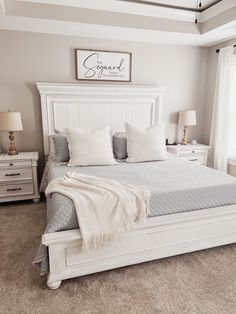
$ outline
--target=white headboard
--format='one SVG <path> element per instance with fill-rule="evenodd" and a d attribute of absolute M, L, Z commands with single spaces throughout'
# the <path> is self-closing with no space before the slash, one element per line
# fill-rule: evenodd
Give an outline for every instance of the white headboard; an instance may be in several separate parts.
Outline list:
<path fill-rule="evenodd" d="M 43 126 L 44 148 L 45 155 L 49 154 L 49 143 L 48 136 L 56 131 L 54 129 L 64 129 L 67 127 L 75 127 L 92 130 L 109 125 L 114 131 L 123 131 L 125 121 L 129 122 L 139 127 L 147 127 L 156 123 L 161 123 L 163 98 L 166 88 L 162 88 L 154 86 L 122 85 L 65 84 L 61 83 L 36 83 L 41 97 L 42 121 Z"/>

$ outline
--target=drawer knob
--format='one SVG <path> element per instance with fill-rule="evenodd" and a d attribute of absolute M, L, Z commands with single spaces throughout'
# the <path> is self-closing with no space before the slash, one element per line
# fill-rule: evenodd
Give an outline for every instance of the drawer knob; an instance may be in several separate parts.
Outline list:
<path fill-rule="evenodd" d="M 191 159 L 188 161 L 197 161 L 199 159 Z"/>
<path fill-rule="evenodd" d="M 20 191 L 22 189 L 20 188 L 10 188 L 12 189 L 7 189 L 7 191 Z"/>
<path fill-rule="evenodd" d="M 195 153 L 194 149 L 192 152 L 193 153 Z"/>
<path fill-rule="evenodd" d="M 14 173 L 10 174 L 5 174 L 5 176 L 19 176 L 21 174 L 19 173 Z"/>
<path fill-rule="evenodd" d="M 13 166 L 13 163 L 8 164 L 11 166 Z"/>

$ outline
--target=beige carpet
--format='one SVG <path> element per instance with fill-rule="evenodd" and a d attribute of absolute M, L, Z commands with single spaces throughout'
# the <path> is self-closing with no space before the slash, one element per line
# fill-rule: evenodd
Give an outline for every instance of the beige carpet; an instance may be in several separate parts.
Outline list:
<path fill-rule="evenodd" d="M 189 313 L 236 314 L 236 246 L 232 245 L 184 255 L 101 273 L 64 281 L 58 290 L 52 291 L 47 288 L 45 278 L 39 278 L 38 271 L 31 263 L 36 253 L 39 240 L 45 225 L 45 203 L 34 204 L 31 201 L 11 204 L 0 204 L 0 211 L 0 313 L 69 313 L 77 313 L 81 314 L 94 313 L 108 314 L 159 313 Z"/>

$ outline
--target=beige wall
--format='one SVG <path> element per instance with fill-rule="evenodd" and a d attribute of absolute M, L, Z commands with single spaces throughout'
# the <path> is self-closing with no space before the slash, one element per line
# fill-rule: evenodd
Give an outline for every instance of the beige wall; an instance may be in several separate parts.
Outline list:
<path fill-rule="evenodd" d="M 132 84 L 154 84 L 168 87 L 164 105 L 164 121 L 167 125 L 166 136 L 172 141 L 176 139 L 176 132 L 177 112 L 189 108 L 197 109 L 198 126 L 192 128 L 194 137 L 201 142 L 203 137 L 202 130 L 203 125 L 204 105 L 205 68 L 207 55 L 207 48 L 138 43 L 131 43 L 119 41 L 92 39 L 65 36 L 9 31 L 0 31 L 0 112 L 9 109 L 22 112 L 24 131 L 17 133 L 16 142 L 19 150 L 36 150 L 40 152 L 41 159 L 40 166 L 42 170 L 43 156 L 41 114 L 39 96 L 35 85 L 35 81 L 48 82 L 75 82 L 75 71 L 74 48 L 87 48 L 128 51 L 133 53 L 132 76 Z M 0 144 L 3 150 L 7 149 L 8 144 L 6 134 L 0 134 Z"/>

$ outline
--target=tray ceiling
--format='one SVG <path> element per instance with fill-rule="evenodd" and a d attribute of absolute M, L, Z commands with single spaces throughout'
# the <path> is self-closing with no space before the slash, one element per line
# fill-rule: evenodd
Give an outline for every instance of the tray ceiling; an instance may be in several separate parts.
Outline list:
<path fill-rule="evenodd" d="M 194 23 L 196 17 L 196 13 L 193 7 L 196 6 L 197 0 L 80 0 L 0 0 L 0 29 L 65 35 L 94 38 L 103 38 L 117 40 L 126 40 L 132 42 L 145 42 L 171 44 L 192 45 L 202 45 L 207 46 L 236 36 L 236 0 L 202 0 L 202 12 L 197 14 L 198 19 L 198 24 Z M 178 5 L 178 8 L 171 7 L 167 7 L 162 4 L 168 5 Z M 179 8 L 180 4 L 183 9 Z"/>
<path fill-rule="evenodd" d="M 122 0 L 120 1 L 132 2 L 141 3 L 145 3 L 150 5 L 168 6 L 176 8 L 180 8 L 192 10 L 196 10 L 197 7 L 198 9 L 198 4 L 199 0 Z M 203 0 L 201 1 L 202 5 L 200 10 L 202 11 L 222 1 L 223 0 Z"/>

